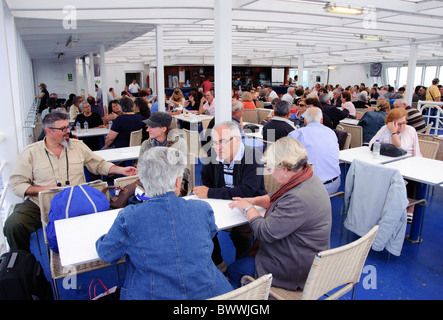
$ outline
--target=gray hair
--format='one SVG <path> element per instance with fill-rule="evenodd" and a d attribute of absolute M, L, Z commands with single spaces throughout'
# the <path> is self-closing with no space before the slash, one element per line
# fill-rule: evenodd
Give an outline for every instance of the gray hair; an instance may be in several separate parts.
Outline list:
<path fill-rule="evenodd" d="M 394 105 L 397 104 L 403 104 L 407 105 L 406 99 L 397 99 L 394 101 Z"/>
<path fill-rule="evenodd" d="M 79 106 L 80 110 L 83 112 L 84 107 L 86 104 L 90 105 L 88 101 L 86 100 L 84 101 L 82 101 Z"/>
<path fill-rule="evenodd" d="M 138 167 L 140 179 L 146 192 L 146 197 L 152 197 L 166 193 L 175 190 L 175 185 L 177 177 L 182 177 L 186 164 L 186 158 L 181 151 L 173 147 L 162 147 L 158 146 L 150 149 L 142 153 L 142 154 L 139 158 Z"/>
<path fill-rule="evenodd" d="M 285 100 L 279 100 L 275 105 L 274 109 L 274 113 L 276 116 L 280 116 L 283 117 L 288 115 L 290 111 L 291 107 L 291 105 Z"/>
<path fill-rule="evenodd" d="M 360 92 L 357 96 L 357 100 L 362 102 L 366 102 L 367 100 L 367 92 L 365 91 Z"/>
<path fill-rule="evenodd" d="M 233 113 L 238 110 L 242 110 L 243 108 L 243 103 L 240 101 L 236 100 L 236 102 L 232 104 L 232 113 Z"/>
<path fill-rule="evenodd" d="M 319 95 L 319 100 L 322 104 L 324 103 L 328 103 L 329 97 L 330 96 L 326 93 L 323 93 Z"/>
<path fill-rule="evenodd" d="M 46 115 L 42 121 L 42 130 L 45 131 L 46 129 L 54 126 L 55 122 L 62 120 L 68 120 L 68 114 L 66 113 L 55 112 L 55 110 Z"/>
<path fill-rule="evenodd" d="M 267 167 L 272 170 L 278 168 L 285 168 L 296 173 L 308 165 L 308 155 L 306 150 L 300 142 L 292 138 L 288 137 L 282 137 L 268 147 L 265 152 L 264 156 L 262 160 L 265 162 Z"/>
<path fill-rule="evenodd" d="M 307 124 L 312 123 L 320 123 L 322 118 L 322 112 L 320 108 L 316 107 L 311 107 L 307 109 L 303 115 L 305 120 Z"/>
<path fill-rule="evenodd" d="M 225 126 L 227 127 L 230 132 L 232 137 L 239 136 L 241 136 L 241 133 L 238 124 L 232 121 L 224 121 L 217 124 L 213 127 L 212 134 L 213 135 L 215 131 L 218 127 Z"/>

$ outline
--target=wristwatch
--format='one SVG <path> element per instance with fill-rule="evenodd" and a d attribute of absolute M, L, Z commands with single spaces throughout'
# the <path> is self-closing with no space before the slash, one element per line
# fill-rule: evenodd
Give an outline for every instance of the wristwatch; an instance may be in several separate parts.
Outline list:
<path fill-rule="evenodd" d="M 252 206 L 248 206 L 244 208 L 243 207 L 242 213 L 246 216 L 248 210 L 254 207 L 255 206 L 250 205 Z"/>
<path fill-rule="evenodd" d="M 396 132 L 392 133 L 391 132 L 391 136 L 396 135 L 398 133 Z"/>

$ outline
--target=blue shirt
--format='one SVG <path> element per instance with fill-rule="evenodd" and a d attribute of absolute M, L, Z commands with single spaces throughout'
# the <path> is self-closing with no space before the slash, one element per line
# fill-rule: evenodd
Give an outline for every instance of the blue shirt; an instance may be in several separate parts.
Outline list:
<path fill-rule="evenodd" d="M 314 172 L 320 179 L 323 183 L 336 177 L 341 175 L 341 171 L 339 165 L 339 148 L 337 136 L 334 131 L 320 123 L 311 123 L 306 126 L 293 131 L 289 133 L 288 137 L 295 139 L 301 143 L 305 148 L 308 154 L 308 161 L 314 165 Z"/>
<path fill-rule="evenodd" d="M 184 300 L 188 299 L 199 300 L 206 299 L 234 290 L 225 277 L 217 268 L 212 260 L 213 243 L 212 239 L 217 231 L 213 210 L 208 203 L 200 200 L 187 200 L 177 197 L 172 191 L 161 195 L 153 197 L 144 203 L 128 206 L 121 210 L 107 234 L 99 238 L 96 243 L 97 252 L 100 258 L 109 263 L 114 264 L 122 257 L 126 256 L 126 270 L 125 281 L 121 291 L 121 300 L 152 300 L 156 299 L 169 300 Z"/>

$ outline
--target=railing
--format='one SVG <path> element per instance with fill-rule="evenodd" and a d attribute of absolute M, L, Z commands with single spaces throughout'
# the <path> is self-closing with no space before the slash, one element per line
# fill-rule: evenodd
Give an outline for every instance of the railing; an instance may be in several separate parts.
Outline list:
<path fill-rule="evenodd" d="M 28 112 L 22 128 L 23 128 L 25 137 L 30 137 L 31 135 L 34 139 L 30 139 L 27 143 L 32 143 L 36 139 L 34 131 L 35 127 L 36 127 L 35 124 L 38 120 L 38 108 L 40 103 L 40 99 L 39 98 L 35 98 L 33 103 Z"/>
<path fill-rule="evenodd" d="M 438 135 L 439 128 L 443 128 L 443 102 L 423 101 L 418 101 L 417 105 L 417 109 L 420 111 L 424 118 L 427 125 L 433 122 L 431 129 L 434 129 L 434 135 Z"/>

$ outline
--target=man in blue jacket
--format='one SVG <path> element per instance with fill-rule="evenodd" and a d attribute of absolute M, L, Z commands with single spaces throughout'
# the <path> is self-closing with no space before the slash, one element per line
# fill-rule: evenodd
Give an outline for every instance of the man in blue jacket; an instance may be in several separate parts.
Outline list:
<path fill-rule="evenodd" d="M 203 185 L 194 188 L 193 193 L 200 198 L 231 199 L 234 197 L 253 197 L 267 194 L 264 184 L 263 173 L 263 165 L 260 161 L 262 155 L 260 150 L 251 148 L 242 143 L 240 130 L 237 124 L 233 122 L 228 121 L 219 123 L 213 129 L 212 134 L 213 152 L 203 167 L 201 173 L 201 177 Z M 248 224 L 237 227 L 234 227 L 230 235 L 236 250 L 236 259 L 238 259 L 248 252 L 251 245 L 253 233 Z M 223 261 L 217 237 L 214 237 L 214 251 L 212 257 L 215 264 L 223 271 L 228 267 Z"/>

